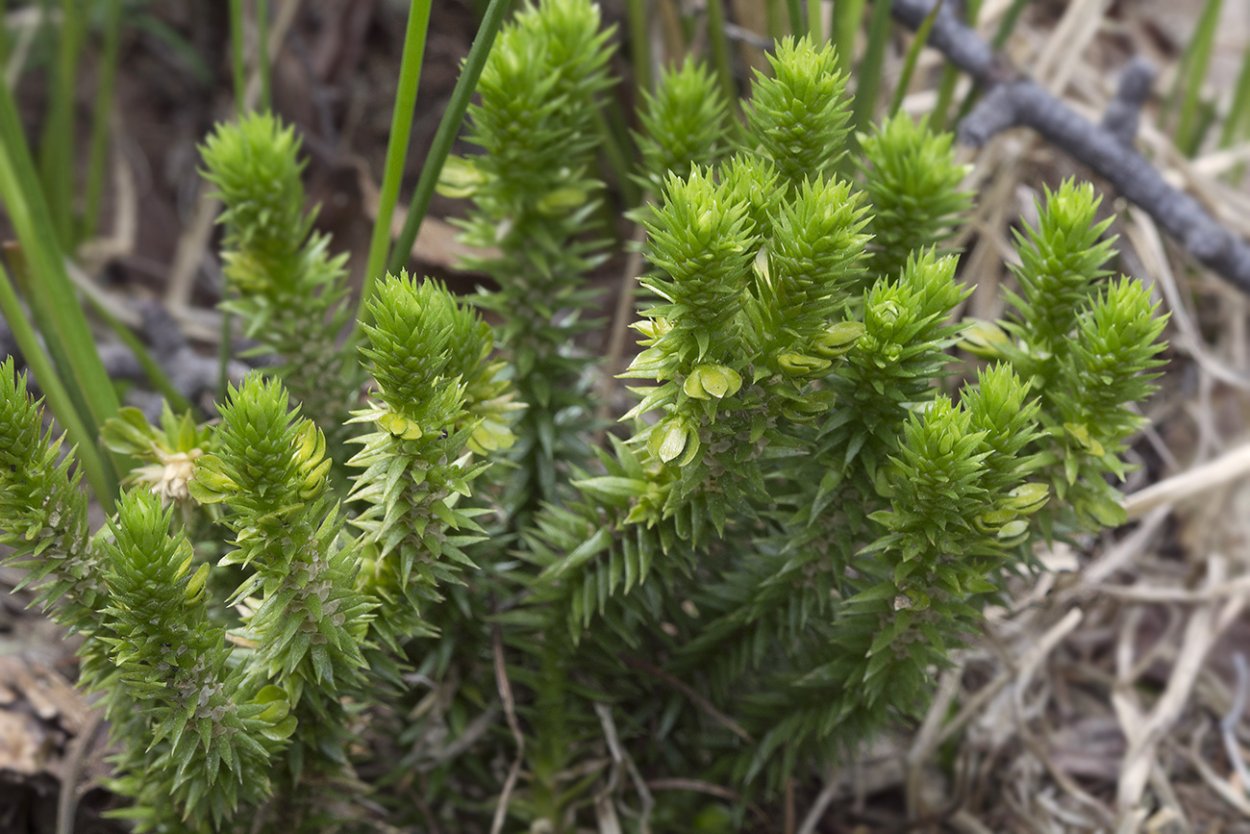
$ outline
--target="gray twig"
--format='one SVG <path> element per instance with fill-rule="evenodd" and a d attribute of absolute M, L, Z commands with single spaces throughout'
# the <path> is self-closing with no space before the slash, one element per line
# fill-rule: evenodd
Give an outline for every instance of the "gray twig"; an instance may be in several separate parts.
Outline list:
<path fill-rule="evenodd" d="M 154 356 L 168 376 L 175 389 L 192 402 L 200 402 L 205 398 L 211 401 L 216 391 L 219 379 L 218 357 L 199 353 L 188 342 L 177 321 L 162 304 L 150 303 L 144 306 L 142 313 L 143 329 Z M 237 384 L 249 369 L 247 364 L 232 359 L 227 368 L 227 378 Z"/>
<path fill-rule="evenodd" d="M 515 756 L 510 766 L 498 799 L 490 830 L 492 834 L 498 834 L 503 830 L 512 793 L 518 780 L 525 755 L 525 738 L 517 718 L 512 690 L 506 667 L 501 631 L 497 623 L 492 630 L 492 640 L 495 678 L 506 720 L 516 746 Z"/>
<path fill-rule="evenodd" d="M 1228 758 L 1235 771 L 1244 790 L 1250 790 L 1250 769 L 1243 758 L 1236 736 L 1236 731 L 1245 711 L 1250 680 L 1246 659 L 1243 653 L 1237 651 L 1233 656 L 1236 681 L 1233 700 L 1228 711 L 1221 719 L 1220 724 L 1221 733 Z"/>
<path fill-rule="evenodd" d="M 1158 226 L 1180 243 L 1196 259 L 1242 291 L 1250 294 L 1250 244 L 1220 224 L 1192 197 L 1167 183 L 1161 174 L 1127 142 L 1135 129 L 1137 104 L 1149 89 L 1149 75 L 1138 61 L 1129 66 L 1112 111 L 1102 125 L 1089 121 L 1035 82 L 1010 67 L 975 31 L 961 22 L 946 6 L 938 11 L 927 42 L 981 84 L 988 94 L 960 126 L 960 139 L 978 146 L 1000 131 L 1019 126 L 1028 127 L 1108 180 L 1123 196 L 1153 217 Z M 935 0 L 894 0 L 891 11 L 896 20 L 914 31 L 934 8 Z"/>
<path fill-rule="evenodd" d="M 1127 147 L 1132 145 L 1137 133 L 1142 108 L 1148 99 L 1152 85 L 1156 75 L 1156 70 L 1148 60 L 1135 56 L 1125 68 L 1121 75 L 1115 96 L 1109 104 L 1103 116 L 1102 127 L 1111 133 Z"/>

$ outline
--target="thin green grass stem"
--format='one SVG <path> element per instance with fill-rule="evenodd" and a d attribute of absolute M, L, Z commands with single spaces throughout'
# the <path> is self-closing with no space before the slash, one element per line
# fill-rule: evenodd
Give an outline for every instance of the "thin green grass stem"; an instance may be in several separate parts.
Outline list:
<path fill-rule="evenodd" d="M 244 30 L 242 0 L 229 0 L 233 86 L 236 111 L 236 117 L 240 118 L 245 114 L 246 88 L 246 69 L 244 53 Z M 228 311 L 222 311 L 221 338 L 218 349 L 218 382 L 217 401 L 224 401 L 227 393 L 228 374 L 227 369 L 229 360 L 232 354 L 232 314 Z"/>
<path fill-rule="evenodd" d="M 802 0 L 788 0 L 787 4 L 790 24 L 790 32 L 796 36 L 801 35 L 806 29 Z"/>
<path fill-rule="evenodd" d="M 1242 63 L 1237 82 L 1233 99 L 1222 130 L 1220 141 L 1221 147 L 1228 147 L 1245 135 L 1248 117 L 1250 117 L 1250 51 L 1247 51 Z"/>
<path fill-rule="evenodd" d="M 766 18 L 769 36 L 775 40 L 785 35 L 788 31 L 785 26 L 785 12 L 783 8 L 782 0 L 767 0 L 766 11 Z"/>
<path fill-rule="evenodd" d="M 1250 119 L 1250 49 L 1244 56 L 1233 98 L 1222 128 L 1219 142 L 1220 148 L 1227 148 L 1245 137 L 1248 119 Z M 1233 179 L 1240 179 L 1243 166 L 1238 166 Z"/>
<path fill-rule="evenodd" d="M 631 59 L 634 78 L 638 88 L 642 90 L 650 90 L 652 86 L 650 43 L 648 33 L 649 20 L 646 0 L 627 0 L 626 8 L 629 30 Z"/>
<path fill-rule="evenodd" d="M 85 17 L 76 0 L 61 0 L 61 21 L 49 108 L 40 144 L 40 168 L 44 190 L 56 236 L 63 251 L 69 251 L 74 243 L 74 227 L 72 198 L 73 184 L 75 85 L 79 57 L 81 52 Z"/>
<path fill-rule="evenodd" d="M 272 110 L 271 69 L 269 51 L 269 5 L 268 0 L 256 0 L 256 22 L 258 58 L 257 63 L 260 86 L 260 110 L 265 111 Z"/>
<path fill-rule="evenodd" d="M 916 31 L 915 35 L 906 55 L 904 65 L 895 89 L 890 111 L 891 115 L 897 113 L 901 106 L 911 82 L 919 56 L 926 44 L 931 31 L 945 0 L 938 0 Z"/>
<path fill-rule="evenodd" d="M 832 37 L 839 61 L 839 67 L 842 72 L 849 74 L 852 70 L 856 38 L 862 25 L 866 0 L 836 0 L 833 11 L 832 30 Z"/>
<path fill-rule="evenodd" d="M 473 93 L 495 39 L 510 6 L 510 0 L 492 0 L 488 6 L 438 127 L 415 188 L 404 225 L 396 241 L 389 266 L 391 272 L 398 272 L 406 263 L 435 190 L 440 173 L 459 131 Z M 365 308 L 368 296 L 362 293 L 361 310 Z"/>
<path fill-rule="evenodd" d="M 236 113 L 236 117 L 242 117 L 245 109 L 246 71 L 244 47 L 244 34 L 243 5 L 242 0 L 230 0 L 229 7 L 230 31 L 233 85 Z"/>
<path fill-rule="evenodd" d="M 48 207 L 45 201 L 12 95 L 6 85 L 0 84 L 0 198 L 20 244 L 21 255 L 33 279 L 28 282 L 27 297 L 51 355 L 79 410 L 79 415 L 88 431 L 93 433 L 118 410 L 117 396 L 100 360 L 90 328 L 69 277 Z"/>
<path fill-rule="evenodd" d="M 430 16 L 432 0 L 412 0 L 409 11 L 398 84 L 395 99 L 377 215 L 373 231 L 366 268 L 363 280 L 361 316 L 367 315 L 367 307 L 364 302 L 371 296 L 373 285 L 386 267 L 391 239 L 390 227 L 402 180 L 411 133 Z"/>
<path fill-rule="evenodd" d="M 8 32 L 7 26 L 0 26 L 0 67 L 7 67 L 10 51 Z M 0 20 L 7 20 L 8 4 L 7 0 L 0 0 Z"/>
<path fill-rule="evenodd" d="M 92 117 L 82 237 L 87 240 L 95 236 L 98 227 L 101 211 L 109 142 L 109 126 L 114 104 L 122 12 L 122 0 L 106 0 L 103 47 L 101 58 L 100 75 Z"/>
<path fill-rule="evenodd" d="M 1021 15 L 1030 0 L 1013 0 L 1012 4 L 1004 15 L 992 39 L 991 44 L 994 50 L 1000 50 L 1006 43 L 1013 33 Z"/>
<path fill-rule="evenodd" d="M 886 49 L 891 33 L 891 13 L 892 0 L 874 0 L 870 19 L 868 45 L 857 74 L 857 85 L 853 112 L 856 129 L 861 131 L 868 128 L 876 110 L 885 58 Z"/>
<path fill-rule="evenodd" d="M 1170 95 L 1169 109 L 1177 115 L 1175 138 L 1178 146 L 1187 155 L 1193 155 L 1201 141 L 1204 132 L 1201 128 L 1202 123 L 1201 100 L 1202 87 L 1208 73 L 1223 0 L 1208 0 L 1204 6 L 1193 36 L 1187 46 L 1181 62 L 1181 67 Z"/>
<path fill-rule="evenodd" d="M 732 68 L 727 34 L 725 28 L 726 19 L 723 0 L 707 0 L 707 17 L 708 35 L 712 61 L 718 77 L 729 101 L 736 101 L 737 97 Z"/>

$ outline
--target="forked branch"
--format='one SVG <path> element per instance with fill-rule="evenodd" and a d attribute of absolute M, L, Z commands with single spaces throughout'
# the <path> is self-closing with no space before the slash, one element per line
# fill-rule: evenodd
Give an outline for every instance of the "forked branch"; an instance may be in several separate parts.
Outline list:
<path fill-rule="evenodd" d="M 960 126 L 959 137 L 966 143 L 979 146 L 999 132 L 1015 127 L 1029 127 L 1110 182 L 1124 197 L 1152 216 L 1158 225 L 1181 244 L 1188 253 L 1242 291 L 1250 294 L 1250 244 L 1215 220 L 1196 199 L 1168 183 L 1158 170 L 1131 146 L 1138 108 L 1145 97 L 1151 74 L 1142 61 L 1135 61 L 1127 68 L 1119 92 L 1102 124 L 1091 122 L 1027 76 L 1014 69 L 973 30 L 958 19 L 949 4 L 938 10 L 928 41 L 952 63 L 972 76 L 987 94 Z M 895 19 L 914 31 L 932 11 L 936 0 L 894 0 L 892 10 Z"/>

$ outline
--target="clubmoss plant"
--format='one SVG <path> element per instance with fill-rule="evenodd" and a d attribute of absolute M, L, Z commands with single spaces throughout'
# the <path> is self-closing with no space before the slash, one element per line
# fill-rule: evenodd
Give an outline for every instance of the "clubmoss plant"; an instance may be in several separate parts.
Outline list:
<path fill-rule="evenodd" d="M 859 141 L 863 150 L 863 184 L 874 209 L 870 231 L 874 237 L 871 246 L 873 271 L 890 276 L 902 268 L 911 252 L 949 238 L 970 204 L 970 195 L 958 187 L 967 173 L 966 167 L 955 163 L 951 152 L 952 134 L 934 134 L 928 129 L 926 120 L 915 121 L 903 114 L 896 114 Z"/>
<path fill-rule="evenodd" d="M 625 376 L 649 381 L 632 413 L 632 435 L 604 461 L 604 472 L 574 482 L 584 497 L 542 516 L 527 544 L 538 573 L 527 589 L 548 643 L 569 645 L 590 686 L 613 694 L 614 713 L 633 730 L 635 760 L 776 790 L 786 778 L 836 763 L 856 741 L 922 708 L 931 674 L 974 631 L 984 605 L 999 597 L 1005 578 L 1027 564 L 1037 539 L 1070 537 L 1114 521 L 1118 499 L 1107 475 L 1124 475 L 1123 442 L 1141 422 L 1130 404 L 1149 393 L 1163 325 L 1147 292 L 1134 280 L 1100 283 L 1111 245 L 1095 218 L 1092 188 L 1066 183 L 1040 206 L 1041 226 L 1021 236 L 1021 295 L 1012 297 L 1013 316 L 999 327 L 960 325 L 952 315 L 970 290 L 957 280 L 958 259 L 946 250 L 968 198 L 948 138 L 900 115 L 864 139 L 857 183 L 840 180 L 847 106 L 832 70 L 826 50 L 800 42 L 784 44 L 773 59 L 775 79 L 757 81 L 740 153 L 720 165 L 666 178 L 656 207 L 644 214 L 650 272 L 641 280 L 658 298 L 642 309 L 642 350 Z M 668 706 L 611 658 L 668 658 L 667 669 L 733 722 L 729 732 L 699 720 L 675 720 L 661 739 L 652 728 Z M 961 338 L 999 361 L 952 390 L 952 349 Z M 823 146 L 769 140 L 786 132 L 829 137 Z M 810 72 L 829 80 L 821 86 L 794 81 Z M 1093 432 L 1116 438 L 1109 448 Z"/>
<path fill-rule="evenodd" d="M 657 89 L 653 92 L 643 89 L 639 117 L 642 130 L 634 136 L 638 146 L 642 172 L 638 182 L 648 191 L 658 192 L 668 172 L 684 177 L 692 164 L 708 165 L 719 162 L 730 150 L 729 105 L 722 86 L 704 65 L 687 58 L 680 67 L 661 70 Z"/>
<path fill-rule="evenodd" d="M 240 668 L 231 669 L 224 628 L 208 623 L 206 590 L 209 565 L 194 567 L 190 542 L 170 530 L 172 509 L 164 509 L 158 496 L 140 488 L 125 495 L 99 549 L 108 602 L 100 613 L 101 640 L 116 671 L 99 684 L 108 696 L 108 716 L 148 744 L 127 746 L 120 759 L 123 774 L 115 787 L 138 800 L 130 815 L 140 830 L 164 828 L 181 822 L 196 831 L 223 828 L 243 803 L 255 803 L 269 792 L 268 760 L 294 726 L 283 691 L 250 681 Z M 139 727 L 127 716 L 136 713 L 144 718 Z"/>
<path fill-rule="evenodd" d="M 509 385 L 498 378 L 504 367 L 487 359 L 492 349 L 492 330 L 435 282 L 415 282 L 405 274 L 387 279 L 374 298 L 364 354 L 377 385 L 377 399 L 352 420 L 371 425 L 373 431 L 354 440 L 363 448 L 349 463 L 362 469 L 350 499 L 366 507 L 353 522 L 360 530 L 364 569 L 359 584 L 382 602 L 375 629 L 381 641 L 395 648 L 415 634 L 433 634 L 422 612 L 443 598 L 438 588 L 463 581 L 461 571 L 474 566 L 464 549 L 482 538 L 482 529 L 474 520 L 481 508 L 466 509 L 458 504 L 472 495 L 471 484 L 487 466 L 477 455 L 511 446 L 514 438 L 505 418 L 514 408 Z"/>
<path fill-rule="evenodd" d="M 326 479 L 330 467 L 324 435 L 314 423 L 290 411 L 287 393 L 279 383 L 251 375 L 240 388 L 230 390 L 214 435 L 214 451 L 198 462 L 192 490 L 200 504 L 225 506 L 222 521 L 233 537 L 231 550 L 217 563 L 222 567 L 239 565 L 246 576 L 225 603 L 242 609 L 241 629 L 253 647 L 250 675 L 255 680 L 280 684 L 302 729 L 286 752 L 294 779 L 309 766 L 320 771 L 347 766 L 347 732 L 342 695 L 359 692 L 364 680 L 362 648 L 376 602 L 356 586 L 357 557 L 341 539 L 343 516 Z"/>
<path fill-rule="evenodd" d="M 140 462 L 110 523 L 91 536 L 73 452 L 64 450 L 9 361 L 0 367 L 0 530 L 41 606 L 82 637 L 83 682 L 104 697 L 118 753 L 116 786 L 140 832 L 336 831 L 386 824 L 460 831 L 689 830 L 742 831 L 749 802 L 780 818 L 785 785 L 806 788 L 880 730 L 915 719 L 933 681 L 1043 541 L 1072 540 L 1123 520 L 1116 488 L 1157 371 L 1164 321 L 1140 282 L 1110 276 L 1111 243 L 1092 188 L 1067 181 L 1039 201 L 1037 223 L 1017 234 L 1017 280 L 1002 322 L 957 321 L 967 294 L 953 241 L 970 201 L 948 137 L 901 114 L 850 143 L 851 106 L 831 46 L 784 39 L 734 122 L 712 74 L 693 62 L 662 73 L 640 116 L 638 179 L 651 201 L 630 214 L 645 230 L 636 352 L 624 376 L 635 400 L 602 442 L 588 419 L 595 311 L 588 275 L 609 252 L 596 225 L 603 209 L 594 167 L 596 113 L 609 86 L 609 39 L 590 0 L 546 0 L 523 7 L 488 59 L 467 135 L 481 153 L 453 162 L 442 187 L 471 200 L 464 234 L 495 286 L 464 304 L 439 283 L 399 274 L 376 283 L 356 358 L 338 347 L 343 269 L 304 211 L 294 133 L 266 115 L 219 127 L 205 146 L 206 165 L 224 198 L 230 303 L 280 365 L 229 390 L 218 420 L 202 427 L 168 415 L 158 430 L 127 410 L 105 427 L 106 443 Z M 652 779 L 699 780 L 736 799 L 645 789 Z"/>
<path fill-rule="evenodd" d="M 222 125 L 208 137 L 201 150 L 207 176 L 225 207 L 220 219 L 225 228 L 223 259 L 227 285 L 234 294 L 221 308 L 237 314 L 244 325 L 244 335 L 259 342 L 254 354 L 269 354 L 277 363 L 275 369 L 307 415 L 330 434 L 332 456 L 341 463 L 345 456 L 343 424 L 354 404 L 363 377 L 339 338 L 349 315 L 346 303 L 345 256 L 331 254 L 329 237 L 313 230 L 316 212 L 305 211 L 298 137 L 269 113 L 245 115 L 238 123 Z"/>
<path fill-rule="evenodd" d="M 365 812 L 352 796 L 361 792 L 351 764 L 352 708 L 380 686 L 394 686 L 405 639 L 430 631 L 410 601 L 438 599 L 435 584 L 456 579 L 447 569 L 428 569 L 467 540 L 453 531 L 473 527 L 474 510 L 455 507 L 486 463 L 474 457 L 507 446 L 511 390 L 489 358 L 490 329 L 438 285 L 404 277 L 386 281 L 380 295 L 398 316 L 377 315 L 367 356 L 384 361 L 386 371 L 373 367 L 383 402 L 408 404 L 409 425 L 381 406 L 364 412 L 399 449 L 365 434 L 360 459 L 381 459 L 357 478 L 353 500 L 388 511 L 354 514 L 365 535 L 352 536 L 328 477 L 331 466 L 323 431 L 292 407 L 283 384 L 254 374 L 230 392 L 215 426 L 199 427 L 167 416 L 163 432 L 145 425 L 137 413 L 124 412 L 105 429 L 111 445 L 157 462 L 138 469 L 114 519 L 94 537 L 87 536 L 85 494 L 78 489 L 73 458 L 42 424 L 43 414 L 8 359 L 0 369 L 0 431 L 5 432 L 0 492 L 9 562 L 26 569 L 37 600 L 83 638 L 83 682 L 102 694 L 120 751 L 113 788 L 134 803 L 122 812 L 141 831 L 327 830 L 356 824 Z M 408 375 L 417 354 L 388 352 L 416 333 L 432 339 L 456 373 L 413 381 Z M 224 540 L 201 542 L 221 557 L 209 562 L 194 554 L 187 531 Z M 213 599 L 223 577 L 239 580 L 233 591 Z M 417 419 L 429 429 L 434 447 L 420 445 Z M 401 484 L 398 498 L 387 493 L 385 484 Z M 449 416 L 443 425 L 432 422 L 435 412 Z"/>
<path fill-rule="evenodd" d="M 446 194 L 471 198 L 473 206 L 465 225 L 465 242 L 495 254 L 474 260 L 472 265 L 492 277 L 498 289 L 479 293 L 474 302 L 500 319 L 497 336 L 511 364 L 520 401 L 527 406 L 517 425 L 516 466 L 505 504 L 525 514 L 556 495 L 557 461 L 584 458 L 588 453 L 585 438 L 591 415 L 585 373 L 593 358 L 575 347 L 574 339 L 601 326 L 591 315 L 596 296 L 587 275 L 606 258 L 600 217 L 602 184 L 595 178 L 595 158 L 611 54 L 610 33 L 601 29 L 598 5 L 578 0 L 550 0 L 539 7 L 526 5 L 500 33 L 478 81 L 479 102 L 469 108 L 468 141 L 483 152 L 472 157 L 450 159 L 440 187 Z"/>

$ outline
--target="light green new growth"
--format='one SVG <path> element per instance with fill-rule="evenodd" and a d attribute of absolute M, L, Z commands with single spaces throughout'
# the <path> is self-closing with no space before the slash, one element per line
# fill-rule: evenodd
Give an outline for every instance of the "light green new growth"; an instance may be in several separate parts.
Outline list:
<path fill-rule="evenodd" d="M 131 747 L 123 753 L 124 773 L 114 787 L 139 800 L 130 816 L 141 830 L 163 831 L 177 817 L 191 831 L 219 831 L 243 803 L 256 803 L 269 792 L 268 759 L 295 725 L 281 692 L 250 684 L 239 669 L 230 669 L 224 629 L 209 624 L 205 594 L 209 565 L 194 568 L 191 545 L 182 534 L 170 533 L 171 514 L 149 490 L 138 490 L 125 494 L 100 551 L 109 601 L 99 615 L 109 637 L 101 637 L 115 670 L 106 683 L 109 718 L 149 741 L 146 749 Z M 135 714 L 142 715 L 144 727 L 133 727 Z"/>
<path fill-rule="evenodd" d="M 330 465 L 322 432 L 314 423 L 288 410 L 288 395 L 280 384 L 252 375 L 237 389 L 231 388 L 214 435 L 215 451 L 198 461 L 192 492 L 198 502 L 225 505 L 223 522 L 233 535 L 233 549 L 220 560 L 219 566 L 239 565 L 250 572 L 225 603 L 243 608 L 242 631 L 254 645 L 250 677 L 262 683 L 271 681 L 283 688 L 301 728 L 288 752 L 292 774 L 298 777 L 306 766 L 333 771 L 347 766 L 345 715 L 341 697 L 361 691 L 365 663 L 362 650 L 375 602 L 356 587 L 357 560 L 354 550 L 339 539 L 344 520 L 326 482 Z"/>
<path fill-rule="evenodd" d="M 527 513 L 556 495 L 557 461 L 586 457 L 585 433 L 591 414 L 584 375 L 591 359 L 573 345 L 574 338 L 599 326 L 590 316 L 597 295 L 588 284 L 588 274 L 606 258 L 602 243 L 587 235 L 602 234 L 598 216 L 600 184 L 593 169 L 599 140 L 596 127 L 608 83 L 609 32 L 601 31 L 599 7 L 583 0 L 549 0 L 540 7 L 527 4 L 500 33 L 478 83 L 479 102 L 470 107 L 467 140 L 483 152 L 470 158 L 449 160 L 440 188 L 448 195 L 472 198 L 473 206 L 465 226 L 465 242 L 498 253 L 474 261 L 472 265 L 490 276 L 499 288 L 479 294 L 475 302 L 501 319 L 497 337 L 511 364 L 520 400 L 528 407 L 517 424 L 516 468 L 504 502 L 509 509 Z"/>
<path fill-rule="evenodd" d="M 688 57 L 678 69 L 662 69 L 654 93 L 643 89 L 639 117 L 643 131 L 635 135 L 641 157 L 643 176 L 638 179 L 647 190 L 659 191 L 664 176 L 670 173 L 683 177 L 689 173 L 691 164 L 712 164 L 720 161 L 729 149 L 729 105 L 722 87 L 706 67 Z"/>
<path fill-rule="evenodd" d="M 201 147 L 208 180 L 215 186 L 225 208 L 219 220 L 225 227 L 223 259 L 228 288 L 237 296 L 221 306 L 242 318 L 245 335 L 260 342 L 256 353 L 273 354 L 279 363 L 274 369 L 308 415 L 331 436 L 331 453 L 340 463 L 344 455 L 342 426 L 357 398 L 356 393 L 362 381 L 358 369 L 338 340 L 350 314 L 346 305 L 345 255 L 331 255 L 329 237 L 312 230 L 316 212 L 305 212 L 298 137 L 269 113 L 242 116 L 239 122 L 220 125 Z"/>
<path fill-rule="evenodd" d="M 474 455 L 509 447 L 514 439 L 504 420 L 513 407 L 509 385 L 498 377 L 503 365 L 486 361 L 492 346 L 490 328 L 437 283 L 415 281 L 405 275 L 387 277 L 372 300 L 364 357 L 378 386 L 376 399 L 352 421 L 370 424 L 372 431 L 352 441 L 363 446 L 349 464 L 360 469 L 351 499 L 366 506 L 353 523 L 362 531 L 363 567 L 360 585 L 382 603 L 376 625 L 380 639 L 394 647 L 414 635 L 432 633 L 423 615 L 428 606 L 443 599 L 439 587 L 463 581 L 459 573 L 474 566 L 464 549 L 483 537 L 474 518 L 480 511 L 458 506 L 472 494 L 471 485 L 487 466 Z"/>
<path fill-rule="evenodd" d="M 1114 254 L 1114 239 L 1104 235 L 1113 218 L 1097 219 L 1100 200 L 1090 186 L 1066 182 L 1053 192 L 1047 190 L 1037 226 L 1016 233 L 1021 262 L 1015 269 L 1021 292 L 1007 292 L 1010 316 L 998 325 L 978 321 L 969 332 L 967 347 L 982 356 L 1008 359 L 1029 379 L 1041 402 L 1040 420 L 1046 435 L 1044 459 L 1052 490 L 1059 499 L 1040 517 L 1045 530 L 1095 529 L 1124 522 L 1119 497 L 1107 475 L 1122 481 L 1127 469 L 1121 457 L 1130 438 L 1144 425 L 1145 419 L 1126 405 L 1146 399 L 1153 390 L 1154 370 L 1160 366 L 1158 339 L 1165 322 L 1154 314 L 1157 306 L 1141 283 L 1127 279 L 1107 282 L 1106 264 Z"/>
<path fill-rule="evenodd" d="M 838 69 L 837 57 L 831 48 L 813 50 L 810 40 L 787 37 L 777 44 L 776 51 L 767 57 L 773 72 L 771 77 L 757 71 L 750 98 L 745 108 L 748 137 L 747 151 L 758 151 L 775 164 L 784 182 L 794 189 L 805 179 L 833 172 L 844 153 L 845 140 L 850 131 L 851 103 L 845 95 L 847 76 Z"/>
<path fill-rule="evenodd" d="M 872 133 L 859 139 L 864 155 L 863 165 L 864 186 L 875 209 L 870 231 L 874 238 L 870 247 L 873 253 L 872 267 L 877 274 L 891 275 L 901 269 L 911 251 L 941 243 L 951 236 L 970 205 L 970 195 L 959 187 L 968 169 L 955 163 L 951 149 L 953 135 L 930 132 L 925 119 L 917 123 L 903 113 L 891 117 Z"/>
<path fill-rule="evenodd" d="M 126 409 L 104 427 L 107 448 L 138 459 L 114 518 L 91 537 L 74 452 L 65 452 L 9 360 L 0 366 L 0 537 L 42 608 L 82 637 L 83 682 L 103 696 L 117 750 L 115 787 L 140 832 L 315 832 L 392 826 L 453 831 L 743 830 L 749 804 L 780 820 L 785 786 L 812 784 L 880 730 L 917 717 L 953 650 L 969 642 L 1039 541 L 1070 540 L 1124 520 L 1117 483 L 1159 367 L 1164 321 L 1145 286 L 1109 273 L 1113 243 L 1092 187 L 1067 181 L 1039 201 L 1036 224 L 1016 233 L 1017 264 L 1002 321 L 957 321 L 968 293 L 953 244 L 971 201 L 949 137 L 901 113 L 850 142 L 851 105 L 833 48 L 806 38 L 781 40 L 734 124 L 716 76 L 693 61 L 663 73 L 641 104 L 637 181 L 652 201 L 628 213 L 645 229 L 637 351 L 624 375 L 635 400 L 601 445 L 591 420 L 593 271 L 607 256 L 594 163 L 611 46 L 591 0 L 528 3 L 500 35 L 484 70 L 467 137 L 481 152 L 448 166 L 441 187 L 471 201 L 464 231 L 492 285 L 465 304 L 436 281 L 389 274 L 371 292 L 357 357 L 339 348 L 344 271 L 304 212 L 297 139 L 269 115 L 218 128 L 204 146 L 207 167 L 225 202 L 227 277 L 250 333 L 282 361 L 275 376 L 248 375 L 205 427 L 167 413 L 158 428 Z M 652 780 L 698 780 L 736 798 L 681 791 L 632 792 Z"/>

